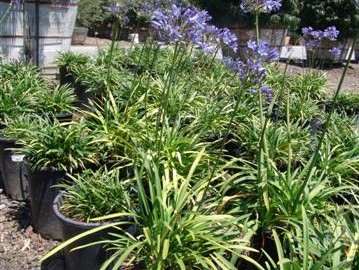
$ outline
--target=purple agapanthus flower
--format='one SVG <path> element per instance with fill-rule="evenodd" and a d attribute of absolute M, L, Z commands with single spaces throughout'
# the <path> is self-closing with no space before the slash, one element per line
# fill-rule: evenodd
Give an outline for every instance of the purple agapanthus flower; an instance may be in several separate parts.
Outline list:
<path fill-rule="evenodd" d="M 226 58 L 224 59 L 224 63 L 232 70 L 236 72 L 238 76 L 241 81 L 246 82 L 250 81 L 257 85 L 261 85 L 266 77 L 266 73 L 265 64 L 273 61 L 278 59 L 279 57 L 278 51 L 276 49 L 272 49 L 267 42 L 261 40 L 258 44 L 254 41 L 250 40 L 247 44 L 246 55 L 246 60 L 239 60 L 241 59 L 234 60 Z"/>
<path fill-rule="evenodd" d="M 258 44 L 255 41 L 251 40 L 247 42 L 248 52 L 248 53 L 252 58 L 260 60 L 263 62 L 271 62 L 278 59 L 279 55 L 278 51 L 274 48 L 271 48 L 268 42 L 261 40 L 260 40 Z"/>
<path fill-rule="evenodd" d="M 122 25 L 125 25 L 129 23 L 128 13 L 132 10 L 136 10 L 137 6 L 135 2 L 131 0 L 116 0 L 115 2 L 105 8 L 105 9 L 113 15 L 117 17 L 119 21 Z"/>
<path fill-rule="evenodd" d="M 20 5 L 22 2 L 22 0 L 11 0 L 11 4 Z"/>
<path fill-rule="evenodd" d="M 264 85 L 260 87 L 260 91 L 262 95 L 263 96 L 264 96 L 267 101 L 272 100 L 273 96 L 273 90 L 269 87 L 266 85 Z M 258 93 L 258 90 L 255 88 L 250 88 L 248 92 L 252 94 L 254 94 Z"/>
<path fill-rule="evenodd" d="M 173 4 L 177 4 L 180 3 L 176 0 L 147 0 L 147 1 L 140 3 L 136 9 L 136 13 L 141 15 L 142 16 L 152 19 L 154 11 L 158 10 L 159 9 L 166 9 L 170 8 Z"/>
<path fill-rule="evenodd" d="M 335 26 L 330 26 L 323 31 L 321 30 L 315 30 L 311 27 L 306 27 L 302 28 L 303 37 L 306 39 L 316 40 L 327 39 L 332 41 L 336 41 L 338 37 L 339 33 Z"/>
<path fill-rule="evenodd" d="M 280 9 L 282 5 L 282 0 L 241 0 L 240 2 L 240 6 L 242 10 L 246 13 L 262 12 L 269 13 L 273 11 L 276 11 Z"/>
<path fill-rule="evenodd" d="M 273 98 L 273 90 L 269 87 L 266 85 L 265 85 L 261 87 L 261 93 L 265 96 L 267 100 L 269 100 Z"/>
<path fill-rule="evenodd" d="M 339 33 L 339 32 L 336 28 L 335 26 L 333 26 L 326 28 L 323 32 L 323 38 L 326 38 L 332 41 L 336 41 L 338 37 Z"/>
<path fill-rule="evenodd" d="M 302 28 L 302 30 L 303 36 L 306 42 L 306 47 L 311 50 L 314 50 L 320 47 L 322 41 L 326 40 L 335 42 L 337 40 L 339 33 L 335 26 L 331 26 L 323 30 L 315 30 L 311 27 L 306 27 Z"/>
<path fill-rule="evenodd" d="M 329 52 L 334 56 L 339 56 L 341 54 L 342 50 L 341 49 L 337 47 L 334 47 L 330 49 Z"/>
<path fill-rule="evenodd" d="M 220 29 L 207 23 L 211 20 L 211 17 L 206 10 L 204 11 L 190 5 L 173 4 L 169 9 L 158 9 L 154 11 L 152 23 L 152 28 L 160 44 L 166 44 L 178 42 L 192 43 L 198 46 L 201 50 L 206 51 L 211 47 L 213 47 L 213 43 L 216 45 L 221 43 L 226 45 L 236 51 L 237 49 L 237 37 L 226 28 Z"/>
<path fill-rule="evenodd" d="M 114 0 L 114 2 L 110 5 L 105 8 L 106 10 L 117 17 L 122 24 L 126 24 L 129 22 L 128 15 L 129 11 L 136 12 L 137 16 L 141 16 L 147 18 L 150 20 L 152 19 L 154 11 L 160 8 L 167 8 L 174 4 L 178 2 L 177 0 L 148 0 L 144 2 L 135 1 L 131 0 Z"/>
<path fill-rule="evenodd" d="M 223 29 L 219 29 L 219 33 L 218 38 L 219 36 L 219 42 L 220 42 L 226 45 L 230 48 L 235 52 L 238 50 L 238 39 L 236 35 L 231 32 L 228 28 L 221 28 Z M 208 35 L 208 32 L 207 33 Z"/>

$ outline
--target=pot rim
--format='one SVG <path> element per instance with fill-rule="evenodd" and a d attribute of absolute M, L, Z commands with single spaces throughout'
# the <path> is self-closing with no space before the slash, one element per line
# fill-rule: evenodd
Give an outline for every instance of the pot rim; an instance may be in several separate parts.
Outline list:
<path fill-rule="evenodd" d="M 16 144 L 16 140 L 10 138 L 2 137 L 1 135 L 0 139 L 0 143 L 5 144 L 11 144 L 15 145 Z"/>
<path fill-rule="evenodd" d="M 62 222 L 66 222 L 67 223 L 71 226 L 76 227 L 89 228 L 89 229 L 93 228 L 106 224 L 105 222 L 86 222 L 75 220 L 71 218 L 66 216 L 60 212 L 59 207 L 61 205 L 62 201 L 62 193 L 64 192 L 60 192 L 55 198 L 52 205 L 53 210 L 55 214 Z"/>

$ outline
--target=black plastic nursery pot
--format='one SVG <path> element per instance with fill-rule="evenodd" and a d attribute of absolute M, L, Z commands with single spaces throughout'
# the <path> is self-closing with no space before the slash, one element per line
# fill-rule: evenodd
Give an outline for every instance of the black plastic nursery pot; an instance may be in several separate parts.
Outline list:
<path fill-rule="evenodd" d="M 12 199 L 21 201 L 25 201 L 29 199 L 29 185 L 28 180 L 26 177 L 27 171 L 27 167 L 23 164 L 23 155 L 18 155 L 8 148 L 18 148 L 14 140 L 4 138 L 0 138 L 0 164 L 1 176 L 3 183 L 4 189 L 7 195 Z"/>
<path fill-rule="evenodd" d="M 108 228 L 85 237 L 64 248 L 63 253 L 67 270 L 79 270 L 77 269 L 95 270 L 99 269 L 101 265 L 109 255 L 101 245 L 95 245 L 77 250 L 71 251 L 72 248 L 88 244 L 103 239 L 113 229 Z M 104 223 L 87 223 L 74 220 L 63 215 L 59 209 L 61 207 L 62 199 L 61 193 L 56 196 L 52 206 L 53 211 L 60 222 L 64 241 L 65 241 L 79 234 L 100 226 Z"/>
<path fill-rule="evenodd" d="M 70 72 L 66 66 L 61 66 L 60 68 L 59 66 L 60 80 L 60 85 L 64 85 L 66 84 L 73 88 L 76 95 L 77 99 L 76 105 L 83 109 L 87 107 L 89 105 L 89 101 L 93 99 L 94 98 L 94 94 L 87 91 L 87 87 L 86 87 L 80 82 L 76 82 L 74 75 Z"/>
<path fill-rule="evenodd" d="M 265 263 L 268 259 L 265 252 L 272 258 L 274 262 L 278 262 L 278 255 L 274 238 L 270 231 L 259 231 L 251 238 L 251 247 L 260 252 L 256 252 L 252 251 L 247 255 L 262 266 L 265 267 L 266 263 Z M 251 263 L 245 260 L 244 259 L 240 265 L 239 269 L 254 270 L 259 269 Z"/>
<path fill-rule="evenodd" d="M 4 189 L 4 184 L 2 176 L 2 171 L 1 164 L 2 160 L 1 145 L 0 146 L 0 189 Z M 0 130 L 5 128 L 6 127 L 5 124 L 4 124 L 0 122 Z"/>
<path fill-rule="evenodd" d="M 88 91 L 87 87 L 86 87 L 80 83 L 76 82 L 78 83 L 75 83 L 75 88 L 74 88 L 76 96 L 77 96 L 77 106 L 82 109 L 88 109 L 90 104 L 90 102 L 94 100 L 96 96 L 94 92 Z"/>
<path fill-rule="evenodd" d="M 67 84 L 71 87 L 74 88 L 75 86 L 75 80 L 72 74 L 67 67 L 68 66 L 60 66 L 59 69 L 59 77 L 60 85 L 64 85 Z"/>
<path fill-rule="evenodd" d="M 73 118 L 73 114 L 71 113 L 60 113 L 58 114 L 57 114 L 53 116 L 53 120 L 55 120 L 55 119 L 60 122 L 71 122 Z"/>
<path fill-rule="evenodd" d="M 59 184 L 65 178 L 65 171 L 47 169 L 41 170 L 32 170 L 29 164 L 27 162 L 28 170 L 28 174 L 27 174 L 30 190 L 30 200 L 32 216 L 32 224 L 35 231 L 45 238 L 50 239 L 62 240 L 63 238 L 62 230 L 60 222 L 53 212 L 52 205 L 55 198 L 59 193 L 60 188 L 54 186 Z"/>

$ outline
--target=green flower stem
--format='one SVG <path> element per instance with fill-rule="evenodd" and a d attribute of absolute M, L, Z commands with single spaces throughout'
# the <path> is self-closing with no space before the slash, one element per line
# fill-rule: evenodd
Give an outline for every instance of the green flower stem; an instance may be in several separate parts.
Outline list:
<path fill-rule="evenodd" d="M 258 93 L 259 103 L 260 115 L 261 135 L 258 148 L 257 163 L 258 163 L 257 174 L 258 182 L 263 182 L 262 189 L 263 187 L 263 198 L 264 204 L 267 210 L 269 210 L 269 204 L 268 187 L 268 183 L 267 185 L 268 179 L 267 173 L 265 177 L 262 177 L 262 165 L 264 162 L 264 155 L 263 150 L 265 150 L 265 155 L 268 161 L 268 151 L 267 141 L 265 137 L 265 133 L 268 122 L 265 119 L 263 108 L 263 105 L 262 94 L 259 88 Z"/>
<path fill-rule="evenodd" d="M 291 129 L 290 110 L 290 92 L 289 87 L 286 92 L 287 92 L 286 109 L 286 115 L 287 127 L 288 145 L 288 152 L 287 171 L 287 180 L 289 184 L 291 177 L 291 169 L 292 157 L 292 142 Z M 285 73 L 287 68 L 286 66 Z"/>
<path fill-rule="evenodd" d="M 260 38 L 259 25 L 259 11 L 256 11 L 255 16 L 255 23 L 256 33 L 256 37 L 257 45 L 259 45 Z"/>
<path fill-rule="evenodd" d="M 162 101 L 161 106 L 159 109 L 156 126 L 156 136 L 160 130 L 160 135 L 157 139 L 157 142 L 158 152 L 160 151 L 160 147 L 161 145 L 164 126 L 165 115 L 167 111 L 169 95 L 170 95 L 170 89 L 172 84 L 175 68 L 176 63 L 178 56 L 179 51 L 179 47 L 180 47 L 178 42 L 176 42 L 175 47 L 174 53 L 171 66 L 170 71 L 166 79 L 164 89 L 164 94 L 162 97 Z M 159 129 L 161 120 L 162 121 L 161 130 Z"/>
<path fill-rule="evenodd" d="M 147 68 L 151 71 L 155 63 L 155 61 L 157 57 L 159 49 L 159 46 L 157 46 L 155 50 L 154 56 L 150 62 L 149 58 L 150 60 L 150 57 L 148 57 L 148 63 L 144 63 L 146 64 L 144 65 L 149 67 Z M 130 102 L 137 88 L 135 87 L 134 86 L 127 100 L 126 105 L 124 112 L 124 116 L 127 117 L 127 112 L 129 105 Z M 147 103 L 147 97 L 148 89 L 151 77 L 151 75 L 152 74 L 148 73 L 146 85 L 145 100 L 145 111 L 146 113 Z M 142 56 L 146 48 L 146 45 L 143 45 L 141 49 L 139 59 L 137 64 L 136 67 L 138 67 L 140 62 L 142 58 Z M 153 43 L 151 43 L 148 52 L 148 56 L 150 56 L 153 47 Z M 141 80 L 141 76 L 139 76 L 138 79 L 139 82 Z"/>
<path fill-rule="evenodd" d="M 199 202 L 196 208 L 196 209 L 200 209 L 203 203 L 206 198 L 206 193 L 207 193 L 212 180 L 218 167 L 219 162 L 221 155 L 222 150 L 223 152 L 224 147 L 229 135 L 230 129 L 234 121 L 235 116 L 240 104 L 241 98 L 244 92 L 245 88 L 241 88 L 233 111 L 232 112 L 228 127 L 225 132 L 225 135 L 222 140 L 220 150 L 217 155 L 215 160 L 214 165 L 207 183 L 203 191 L 203 196 L 201 200 Z"/>
<path fill-rule="evenodd" d="M 113 30 L 110 48 L 109 53 L 106 60 L 107 62 L 107 71 L 105 83 L 106 87 L 105 96 L 105 100 L 110 100 L 111 93 L 110 92 L 110 85 L 109 81 L 111 76 L 111 61 L 113 54 L 113 52 L 115 48 L 116 42 L 118 35 L 118 30 L 119 24 L 115 22 L 113 26 Z M 109 119 L 109 106 L 106 101 L 104 105 L 104 110 L 105 118 L 108 123 Z"/>
<path fill-rule="evenodd" d="M 209 67 L 211 67 L 213 65 L 216 58 L 217 54 L 218 53 L 220 48 L 221 48 L 221 45 L 217 45 L 219 46 L 216 46 L 216 48 L 213 54 L 213 58 L 212 56 Z"/>
<path fill-rule="evenodd" d="M 343 72 L 339 83 L 336 91 L 332 100 L 333 106 L 330 107 L 329 112 L 326 118 L 321 136 L 320 137 L 316 148 L 314 154 L 310 160 L 310 164 L 308 170 L 307 170 L 302 184 L 299 189 L 294 198 L 292 207 L 292 211 L 295 212 L 298 205 L 299 200 L 309 180 L 311 172 L 315 165 L 319 157 L 320 150 L 326 134 L 328 129 L 329 124 L 331 120 L 333 112 L 334 112 L 337 99 L 340 92 L 346 75 L 348 70 L 349 66 L 355 47 L 357 40 L 356 36 L 353 41 L 351 49 Z"/>
<path fill-rule="evenodd" d="M 273 112 L 273 108 L 277 99 L 276 97 L 283 95 L 284 88 L 284 84 L 286 77 L 288 65 L 288 61 L 284 70 L 282 82 L 279 94 L 273 98 L 269 107 L 267 111 L 266 117 L 264 117 L 262 103 L 262 96 L 259 92 L 259 102 L 261 121 L 261 132 L 258 151 L 257 161 L 258 165 L 257 172 L 257 179 L 258 183 L 264 183 L 263 199 L 267 212 L 269 209 L 269 198 L 267 188 L 267 180 L 268 182 L 267 176 L 263 181 L 262 176 L 262 163 L 264 163 L 263 159 L 263 154 L 262 149 L 265 149 L 266 152 L 265 155 L 267 158 L 267 165 L 270 162 L 268 154 L 268 148 L 266 139 L 264 135 L 271 116 Z"/>
<path fill-rule="evenodd" d="M 144 103 L 145 117 L 145 121 L 146 131 L 147 137 L 149 137 L 148 132 L 148 128 L 147 111 L 147 106 L 148 90 L 150 83 L 151 75 L 152 74 L 148 73 L 147 84 L 146 82 L 145 93 Z M 157 58 L 158 52 L 159 54 L 160 47 L 158 44 L 155 50 L 154 56 L 151 63 L 150 68 L 149 70 L 151 71 L 154 66 L 155 62 L 155 61 Z"/>

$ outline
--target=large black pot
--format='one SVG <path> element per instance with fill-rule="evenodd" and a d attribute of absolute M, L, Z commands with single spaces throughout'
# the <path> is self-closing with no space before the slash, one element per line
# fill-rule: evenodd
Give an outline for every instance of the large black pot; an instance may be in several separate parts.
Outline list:
<path fill-rule="evenodd" d="M 64 85 L 66 84 L 70 86 L 71 88 L 75 88 L 75 79 L 73 75 L 69 70 L 67 66 L 60 66 L 59 69 L 59 75 L 60 85 Z"/>
<path fill-rule="evenodd" d="M 29 186 L 27 178 L 25 176 L 27 172 L 27 168 L 22 161 L 22 156 L 17 155 L 11 150 L 8 148 L 18 148 L 14 140 L 4 138 L 0 138 L 0 166 L 1 176 L 6 194 L 11 198 L 15 200 L 23 201 L 29 199 Z"/>
<path fill-rule="evenodd" d="M 101 245 L 95 245 L 84 248 L 70 252 L 71 249 L 79 246 L 84 245 L 100 240 L 105 237 L 110 231 L 115 229 L 108 228 L 80 239 L 72 244 L 64 248 L 63 252 L 65 259 L 66 269 L 69 270 L 78 270 L 78 269 L 95 270 L 99 269 L 101 265 L 109 255 Z M 67 217 L 62 214 L 59 210 L 62 202 L 61 193 L 56 196 L 56 197 L 53 203 L 53 210 L 56 216 L 61 223 L 61 228 L 63 236 L 63 240 L 65 241 L 79 234 L 94 228 L 101 226 L 104 223 L 90 223 L 80 222 Z"/>
<path fill-rule="evenodd" d="M 36 232 L 40 233 L 42 237 L 59 240 L 63 239 L 61 224 L 53 212 L 52 205 L 55 198 L 61 189 L 54 186 L 59 184 L 65 177 L 65 172 L 58 170 L 33 170 L 29 167 L 27 175 L 30 189 L 30 199 L 32 215 L 32 224 Z M 30 166 L 27 162 L 27 166 L 30 167 Z"/>
<path fill-rule="evenodd" d="M 65 122 L 71 122 L 73 118 L 73 113 L 59 113 L 61 114 L 56 114 L 54 118 L 58 120 L 58 121 L 62 123 Z"/>
<path fill-rule="evenodd" d="M 89 109 L 90 103 L 90 102 L 94 100 L 96 96 L 94 92 L 92 92 L 88 91 L 88 88 L 79 82 L 77 82 L 74 89 L 77 97 L 77 106 L 82 109 Z"/>

